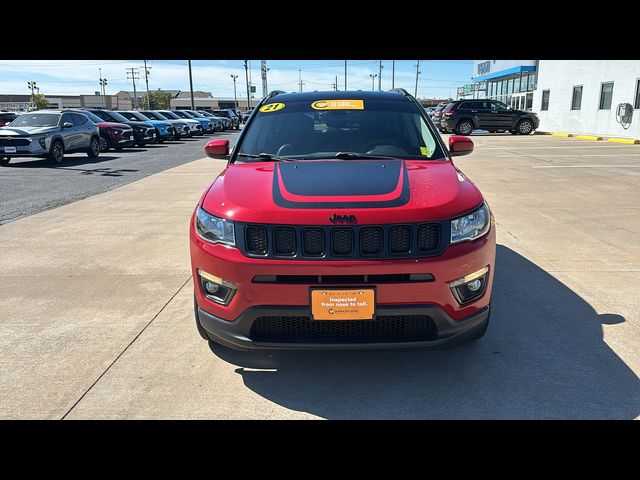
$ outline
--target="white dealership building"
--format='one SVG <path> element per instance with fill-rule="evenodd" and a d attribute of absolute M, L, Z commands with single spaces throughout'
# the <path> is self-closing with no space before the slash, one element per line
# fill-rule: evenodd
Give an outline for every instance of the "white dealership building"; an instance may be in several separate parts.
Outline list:
<path fill-rule="evenodd" d="M 533 110 L 538 114 L 540 121 L 539 131 L 557 132 L 640 139 L 640 60 L 539 60 L 537 86 L 533 96 Z"/>

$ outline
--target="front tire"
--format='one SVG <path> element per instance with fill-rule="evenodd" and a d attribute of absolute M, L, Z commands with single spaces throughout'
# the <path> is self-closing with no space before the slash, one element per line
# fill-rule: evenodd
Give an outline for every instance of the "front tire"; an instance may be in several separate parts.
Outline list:
<path fill-rule="evenodd" d="M 90 148 L 86 152 L 88 157 L 91 158 L 97 158 L 99 155 L 101 150 L 100 147 L 100 141 L 98 137 L 92 137 L 90 144 Z"/>
<path fill-rule="evenodd" d="M 100 138 L 100 152 L 104 152 L 108 151 L 110 147 L 110 143 L 108 139 L 104 136 L 101 135 Z"/>
<path fill-rule="evenodd" d="M 59 164 L 63 162 L 64 158 L 64 147 L 63 143 L 59 140 L 53 140 L 48 156 L 49 161 L 52 163 Z"/>
<path fill-rule="evenodd" d="M 521 135 L 528 135 L 532 133 L 533 129 L 533 123 L 532 121 L 527 119 L 522 119 L 518 124 L 516 128 L 517 133 Z"/>
<path fill-rule="evenodd" d="M 467 136 L 471 134 L 474 129 L 473 123 L 471 121 L 467 120 L 463 120 L 458 123 L 458 124 L 454 130 L 459 135 Z"/>

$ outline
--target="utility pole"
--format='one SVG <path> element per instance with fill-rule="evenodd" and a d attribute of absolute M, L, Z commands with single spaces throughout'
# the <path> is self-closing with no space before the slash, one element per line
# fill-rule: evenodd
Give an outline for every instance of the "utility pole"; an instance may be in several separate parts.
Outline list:
<path fill-rule="evenodd" d="M 136 80 L 139 79 L 139 75 L 138 68 L 134 67 L 132 67 L 127 69 L 127 78 L 128 80 L 132 80 L 134 93 L 134 102 L 133 106 L 134 110 L 137 109 L 137 99 Z"/>
<path fill-rule="evenodd" d="M 372 90 L 375 90 L 375 78 L 378 77 L 378 74 L 369 74 L 372 80 Z"/>
<path fill-rule="evenodd" d="M 193 90 L 192 73 L 191 60 L 188 60 L 189 72 L 190 89 L 191 105 L 191 109 L 195 111 L 195 106 Z"/>
<path fill-rule="evenodd" d="M 378 90 L 381 91 L 381 81 L 383 66 L 382 60 L 380 60 L 379 63 L 379 67 L 378 86 Z"/>
<path fill-rule="evenodd" d="M 345 92 L 347 89 L 347 60 L 345 60 L 344 63 L 344 80 Z"/>
<path fill-rule="evenodd" d="M 392 63 L 392 89 L 396 88 L 395 87 L 395 60 L 393 60 Z"/>
<path fill-rule="evenodd" d="M 418 80 L 419 76 L 421 73 L 419 69 L 420 61 L 421 60 L 417 60 L 416 69 L 416 77 L 415 86 L 414 97 L 417 98 Z"/>
<path fill-rule="evenodd" d="M 252 76 L 251 65 L 251 61 L 249 60 L 248 62 L 249 78 L 250 94 L 254 93 L 253 87 L 252 82 Z M 253 98 L 253 95 L 252 96 Z"/>
<path fill-rule="evenodd" d="M 335 77 L 335 89 L 333 90 L 337 91 L 338 90 L 337 87 L 338 83 L 337 78 L 337 74 Z"/>
<path fill-rule="evenodd" d="M 267 95 L 268 94 L 267 75 L 267 71 L 268 69 L 266 65 L 266 60 L 261 60 L 261 73 L 262 83 L 263 97 Z"/>
<path fill-rule="evenodd" d="M 250 103 L 250 93 L 249 80 L 247 67 L 248 62 L 246 59 L 244 62 L 245 73 L 246 79 L 246 83 L 247 103 L 247 109 L 251 108 Z"/>
<path fill-rule="evenodd" d="M 101 72 L 101 68 L 99 68 L 100 78 L 99 77 L 99 82 L 101 87 L 102 95 L 102 105 L 104 110 L 106 107 L 106 103 L 105 99 L 106 91 L 107 80 L 106 78 L 102 78 Z"/>
<path fill-rule="evenodd" d="M 236 91 L 236 80 L 238 77 L 238 75 L 235 75 L 231 74 L 231 78 L 233 79 L 234 89 L 234 106 L 237 110 L 238 107 Z"/>
<path fill-rule="evenodd" d="M 302 92 L 302 86 L 306 83 L 301 80 L 301 69 L 299 69 L 299 82 L 298 80 L 299 86 L 299 92 Z"/>
<path fill-rule="evenodd" d="M 147 60 L 144 60 L 145 77 L 146 87 L 147 96 L 146 97 L 146 103 L 147 103 L 146 107 L 149 111 L 150 107 L 149 86 L 148 83 L 148 75 L 150 74 L 149 70 L 153 67 L 148 67 L 147 64 Z"/>

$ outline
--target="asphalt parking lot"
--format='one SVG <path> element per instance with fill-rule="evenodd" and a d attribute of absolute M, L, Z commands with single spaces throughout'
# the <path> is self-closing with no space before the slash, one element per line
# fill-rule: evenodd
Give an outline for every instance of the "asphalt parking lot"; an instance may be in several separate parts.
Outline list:
<path fill-rule="evenodd" d="M 61 165 L 51 165 L 46 159 L 28 158 L 14 158 L 8 166 L 0 167 L 0 224 L 59 206 L 110 190 L 145 177 L 185 163 L 201 157 L 205 143 L 214 138 L 235 138 L 238 133 L 227 132 L 195 137 L 125 149 L 119 152 L 112 150 L 101 153 L 96 159 L 89 159 L 85 153 L 68 154 Z"/>
<path fill-rule="evenodd" d="M 194 324 L 187 234 L 189 217 L 203 188 L 224 165 L 222 161 L 201 158 L 101 194 L 0 226 L 0 310 L 0 418 L 246 418 L 267 419 L 320 418 L 450 418 L 594 418 L 631 419 L 640 417 L 640 296 L 636 293 L 640 273 L 640 147 L 543 136 L 486 135 L 473 135 L 476 149 L 472 155 L 456 159 L 456 164 L 480 187 L 496 215 L 498 242 L 491 324 L 486 336 L 478 342 L 444 350 L 253 353 L 234 352 L 200 340 Z"/>

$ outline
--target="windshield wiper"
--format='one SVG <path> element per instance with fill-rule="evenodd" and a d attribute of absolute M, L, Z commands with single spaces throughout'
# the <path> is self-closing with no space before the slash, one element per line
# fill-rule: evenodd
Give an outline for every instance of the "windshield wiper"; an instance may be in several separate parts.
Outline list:
<path fill-rule="evenodd" d="M 256 154 L 250 153 L 238 152 L 237 155 L 239 156 L 243 156 L 251 158 L 258 158 L 266 160 L 277 161 L 291 161 L 293 160 L 287 158 L 271 154 L 265 153 Z"/>
<path fill-rule="evenodd" d="M 345 159 L 400 159 L 399 157 L 378 155 L 358 153 L 352 152 L 339 152 L 334 155 L 334 158 Z"/>

